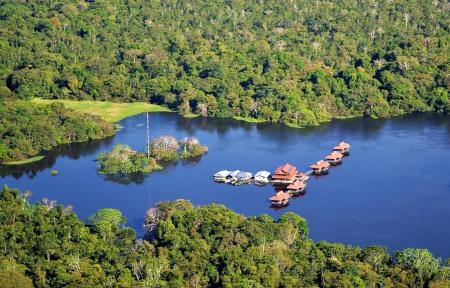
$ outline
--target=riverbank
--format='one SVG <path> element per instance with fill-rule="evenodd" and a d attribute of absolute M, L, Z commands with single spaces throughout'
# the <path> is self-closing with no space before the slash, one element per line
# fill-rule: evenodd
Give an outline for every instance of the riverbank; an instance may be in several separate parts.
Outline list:
<path fill-rule="evenodd" d="M 41 160 L 45 157 L 41 155 L 39 155 L 27 159 L 15 161 L 4 162 L 0 164 L 10 166 L 18 165 L 21 165 L 33 163 Z"/>
<path fill-rule="evenodd" d="M 145 112 L 172 112 L 169 108 L 159 105 L 141 102 L 125 103 L 107 102 L 84 100 L 52 100 L 37 98 L 35 98 L 30 101 L 35 104 L 48 104 L 56 102 L 63 103 L 66 108 L 70 108 L 74 110 L 97 115 L 109 122 L 116 122 L 128 117 Z"/>

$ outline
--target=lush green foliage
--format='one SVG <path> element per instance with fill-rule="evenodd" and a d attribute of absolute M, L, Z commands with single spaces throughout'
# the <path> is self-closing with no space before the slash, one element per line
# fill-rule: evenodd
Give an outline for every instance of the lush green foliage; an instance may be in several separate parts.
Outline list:
<path fill-rule="evenodd" d="M 152 141 L 150 145 L 150 153 L 156 160 L 161 162 L 161 163 L 173 161 L 180 159 L 180 158 L 185 160 L 199 157 L 204 154 L 208 152 L 208 147 L 201 144 L 197 138 L 193 137 L 186 137 L 178 141 L 175 137 L 164 135 L 166 136 L 161 136 Z"/>
<path fill-rule="evenodd" d="M 393 258 L 381 247 L 360 248 L 309 240 L 306 220 L 293 213 L 286 213 L 277 221 L 266 215 L 248 218 L 237 214 L 219 205 L 211 205 L 195 208 L 187 201 L 166 202 L 148 210 L 145 218 L 146 240 L 137 240 L 135 232 L 130 228 L 123 226 L 126 220 L 117 209 L 101 209 L 87 219 L 87 225 L 79 220 L 69 207 L 63 207 L 46 199 L 34 205 L 28 203 L 26 198 L 30 194 L 4 187 L 0 194 L 0 287 L 31 287 L 31 280 L 36 287 L 247 287 L 447 287 L 450 283 L 450 267 L 446 266 L 424 249 L 408 249 L 397 252 Z"/>
<path fill-rule="evenodd" d="M 0 162 L 4 162 L 25 159 L 37 155 L 44 150 L 48 150 L 60 144 L 76 142 L 81 142 L 93 139 L 98 139 L 113 135 L 115 131 L 114 125 L 106 122 L 97 116 L 76 112 L 70 109 L 65 109 L 62 104 L 55 103 L 50 105 L 30 105 L 30 103 L 18 101 L 6 101 L 0 103 Z"/>
<path fill-rule="evenodd" d="M 274 0 L 262 1 L 220 0 L 168 1 L 41 1 L 2 1 L 0 8 L 0 95 L 28 99 L 32 97 L 127 101 L 149 101 L 178 109 L 183 114 L 195 113 L 212 116 L 242 116 L 301 125 L 314 125 L 333 116 L 368 115 L 379 117 L 414 111 L 435 110 L 441 112 L 449 112 L 449 39 L 448 2 L 443 0 L 353 1 L 302 0 L 284 1 Z"/>
<path fill-rule="evenodd" d="M 161 169 L 162 167 L 156 163 L 155 159 L 151 157 L 149 159 L 144 153 L 132 150 L 129 146 L 120 144 L 116 144 L 111 152 L 102 153 L 97 156 L 98 164 L 98 171 L 103 174 L 128 174 L 141 172 L 145 173 L 150 172 Z"/>
<path fill-rule="evenodd" d="M 198 157 L 208 152 L 208 147 L 201 144 L 200 143 L 198 139 L 194 137 L 187 137 L 185 138 L 184 138 L 179 141 L 181 148 L 182 151 L 180 157 L 183 159 L 188 159 Z"/>

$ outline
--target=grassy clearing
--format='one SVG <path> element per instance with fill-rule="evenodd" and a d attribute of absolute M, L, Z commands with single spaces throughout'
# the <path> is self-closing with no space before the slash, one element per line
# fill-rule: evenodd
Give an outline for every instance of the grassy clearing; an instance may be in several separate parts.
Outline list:
<path fill-rule="evenodd" d="M 32 163 L 43 159 L 45 157 L 40 155 L 38 156 L 37 156 L 23 160 L 13 161 L 5 162 L 1 163 L 4 165 L 22 165 Z"/>
<path fill-rule="evenodd" d="M 127 117 L 145 112 L 170 112 L 171 110 L 165 107 L 158 105 L 147 103 L 140 102 L 128 103 L 103 102 L 97 101 L 92 101 L 60 100 L 50 100 L 44 99 L 36 98 L 30 101 L 34 103 L 41 104 L 48 104 L 54 102 L 59 102 L 64 104 L 66 108 L 71 108 L 75 110 L 88 113 L 95 114 L 110 122 L 116 122 Z"/>
<path fill-rule="evenodd" d="M 233 119 L 241 121 L 244 121 L 250 123 L 261 123 L 266 122 L 266 120 L 256 119 L 257 118 L 248 117 L 234 116 Z"/>

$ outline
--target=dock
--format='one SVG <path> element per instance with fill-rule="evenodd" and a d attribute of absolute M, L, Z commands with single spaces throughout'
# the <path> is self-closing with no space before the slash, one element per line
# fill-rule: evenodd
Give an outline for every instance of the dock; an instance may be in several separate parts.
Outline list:
<path fill-rule="evenodd" d="M 292 195 L 299 195 L 299 193 L 304 193 L 307 181 L 311 175 L 321 176 L 328 174 L 328 170 L 334 166 L 341 163 L 342 158 L 350 155 L 349 150 L 351 146 L 347 143 L 342 141 L 337 145 L 333 147 L 332 152 L 325 157 L 326 161 L 322 159 L 311 165 L 310 166 L 311 169 L 304 173 L 300 172 L 296 167 L 288 163 L 278 167 L 272 176 L 269 171 L 259 171 L 253 177 L 253 174 L 249 172 L 242 172 L 238 170 L 233 171 L 223 170 L 216 173 L 213 178 L 216 182 L 223 183 L 229 183 L 233 185 L 238 185 L 254 183 L 259 186 L 263 186 L 270 183 L 277 193 L 268 200 L 273 204 L 278 207 L 287 205 Z M 298 186 L 300 189 L 293 189 Z M 288 197 L 285 195 L 291 195 Z"/>

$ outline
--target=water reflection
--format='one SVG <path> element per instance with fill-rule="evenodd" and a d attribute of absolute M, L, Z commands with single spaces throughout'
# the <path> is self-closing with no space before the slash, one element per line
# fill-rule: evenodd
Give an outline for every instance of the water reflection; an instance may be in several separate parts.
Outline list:
<path fill-rule="evenodd" d="M 40 172 L 54 166 L 57 159 L 61 157 L 67 157 L 76 160 L 87 155 L 94 155 L 102 146 L 110 146 L 114 139 L 114 136 L 99 140 L 94 140 L 85 142 L 68 144 L 61 145 L 50 151 L 43 153 L 45 157 L 41 160 L 29 164 L 13 166 L 5 165 L 0 165 L 0 177 L 11 176 L 16 179 L 26 176 L 30 179 L 32 179 Z"/>

